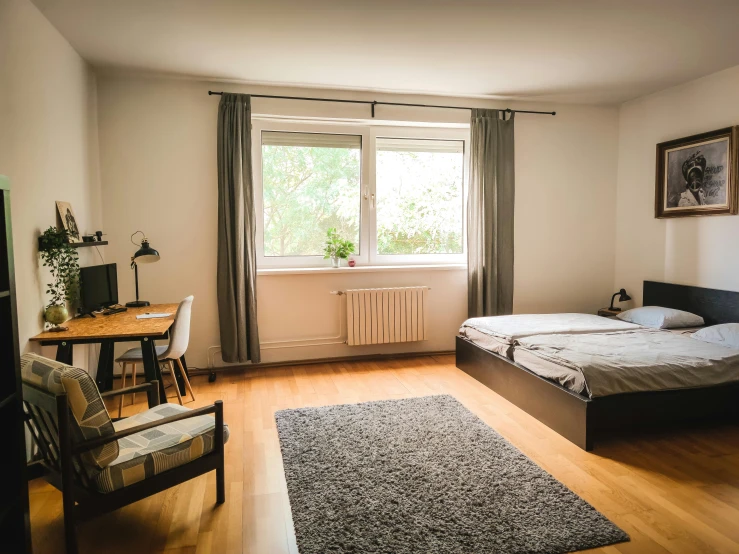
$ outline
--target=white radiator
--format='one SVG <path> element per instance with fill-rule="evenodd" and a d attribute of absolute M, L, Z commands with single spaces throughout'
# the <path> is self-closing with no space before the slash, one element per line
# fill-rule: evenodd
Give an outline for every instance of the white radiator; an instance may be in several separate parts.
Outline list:
<path fill-rule="evenodd" d="M 348 345 L 366 345 L 418 341 L 427 339 L 426 328 L 427 301 L 429 288 L 425 286 L 376 289 L 359 289 L 347 290 L 347 315 Z"/>

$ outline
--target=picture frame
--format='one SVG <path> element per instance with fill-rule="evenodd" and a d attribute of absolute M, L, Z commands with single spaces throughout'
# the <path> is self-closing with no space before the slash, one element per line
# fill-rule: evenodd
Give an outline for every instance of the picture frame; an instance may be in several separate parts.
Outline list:
<path fill-rule="evenodd" d="M 71 204 L 68 202 L 60 201 L 56 201 L 56 204 L 58 212 L 63 228 L 67 230 L 69 234 L 69 239 L 70 243 L 80 242 L 82 241 L 80 229 L 73 211 Z"/>
<path fill-rule="evenodd" d="M 738 214 L 739 209 L 739 125 L 659 143 L 656 148 L 655 219 L 693 216 Z"/>

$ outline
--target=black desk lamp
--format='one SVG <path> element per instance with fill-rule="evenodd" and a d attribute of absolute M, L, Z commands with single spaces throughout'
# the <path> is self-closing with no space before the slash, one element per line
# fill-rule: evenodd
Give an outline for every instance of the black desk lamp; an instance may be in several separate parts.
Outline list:
<path fill-rule="evenodd" d="M 135 273 L 136 301 L 126 303 L 126 307 L 143 307 L 151 305 L 149 301 L 139 300 L 138 267 L 138 263 L 153 263 L 160 260 L 160 256 L 158 251 L 150 247 L 148 240 L 143 232 L 137 231 L 131 235 L 131 242 L 136 245 L 132 238 L 140 232 L 143 236 L 140 247 L 131 258 L 131 267 Z"/>
<path fill-rule="evenodd" d="M 620 295 L 618 301 L 622 302 L 631 300 L 631 297 L 626 293 L 625 289 L 622 288 L 612 296 L 611 304 L 608 309 L 612 311 L 621 311 L 621 308 L 618 307 L 614 307 L 614 300 L 617 295 Z"/>

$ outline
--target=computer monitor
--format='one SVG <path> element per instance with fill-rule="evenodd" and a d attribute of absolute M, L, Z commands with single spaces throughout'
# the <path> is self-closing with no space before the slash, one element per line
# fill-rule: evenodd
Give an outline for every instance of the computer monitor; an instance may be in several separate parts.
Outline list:
<path fill-rule="evenodd" d="M 118 303 L 118 293 L 117 268 L 116 263 L 100 265 L 80 268 L 81 302 L 83 309 L 87 312 L 107 307 Z"/>

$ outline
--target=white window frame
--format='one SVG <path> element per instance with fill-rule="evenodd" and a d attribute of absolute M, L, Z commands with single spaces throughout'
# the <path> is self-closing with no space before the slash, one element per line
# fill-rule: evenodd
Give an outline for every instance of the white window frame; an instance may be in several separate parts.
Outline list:
<path fill-rule="evenodd" d="M 469 148 L 469 129 L 452 129 L 417 127 L 378 126 L 371 128 L 370 139 L 371 158 L 370 165 L 370 181 L 371 185 L 370 214 L 370 263 L 374 265 L 457 264 L 466 263 L 467 257 L 466 224 L 465 210 L 467 203 L 467 175 Z M 375 214 L 376 174 L 376 146 L 377 138 L 384 138 L 442 140 L 458 140 L 464 142 L 463 179 L 463 194 L 461 206 L 463 223 L 462 242 L 463 249 L 461 253 L 455 254 L 442 254 L 382 255 L 377 252 L 377 222 Z"/>
<path fill-rule="evenodd" d="M 368 225 L 364 224 L 369 216 L 369 205 L 364 196 L 369 194 L 364 185 L 369 182 L 369 147 L 370 137 L 369 128 L 354 125 L 308 124 L 284 121 L 262 120 L 254 120 L 252 124 L 252 153 L 257 227 L 256 238 L 257 268 L 297 268 L 330 266 L 330 262 L 321 256 L 264 256 L 264 224 L 262 162 L 262 131 L 269 131 L 357 135 L 362 137 L 360 183 L 360 253 L 352 255 L 359 265 L 369 264 L 369 246 Z"/>
<path fill-rule="evenodd" d="M 360 211 L 360 253 L 351 255 L 360 266 L 391 266 L 449 264 L 465 264 L 467 259 L 466 233 L 467 229 L 465 212 L 467 200 L 469 156 L 469 128 L 446 128 L 419 126 L 364 125 L 355 123 L 299 121 L 285 121 L 269 119 L 254 119 L 252 123 L 252 153 L 257 227 L 256 232 L 257 269 L 284 268 L 305 268 L 330 267 L 330 262 L 321 256 L 291 256 L 277 257 L 264 255 L 264 222 L 262 166 L 262 131 L 272 131 L 358 135 L 362 137 L 361 158 Z M 458 254 L 382 255 L 377 254 L 375 205 L 376 191 L 376 138 L 400 138 L 442 140 L 458 140 L 464 143 L 462 219 L 463 223 L 463 252 Z"/>

